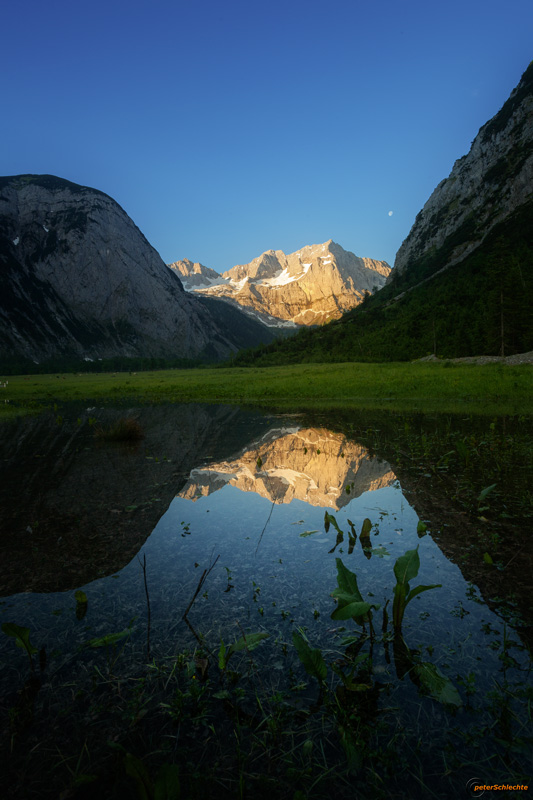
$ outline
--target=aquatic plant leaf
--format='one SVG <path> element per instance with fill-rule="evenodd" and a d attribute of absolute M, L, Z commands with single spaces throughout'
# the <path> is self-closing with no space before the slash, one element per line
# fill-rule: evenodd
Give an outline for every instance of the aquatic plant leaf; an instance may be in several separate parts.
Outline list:
<path fill-rule="evenodd" d="M 340 558 L 336 558 L 337 574 L 337 582 L 340 591 L 353 596 L 353 599 L 362 602 L 363 600 L 358 588 L 356 575 L 347 568 L 344 565 Z"/>
<path fill-rule="evenodd" d="M 495 483 L 483 489 L 480 493 L 477 499 L 477 502 L 479 506 L 481 503 L 496 486 L 497 484 Z"/>
<path fill-rule="evenodd" d="M 434 664 L 427 662 L 422 662 L 415 665 L 413 671 L 416 677 L 420 682 L 420 687 L 423 692 L 429 695 L 442 704 L 456 708 L 462 707 L 462 701 L 458 692 L 454 685 Z"/>
<path fill-rule="evenodd" d="M 308 531 L 305 531 L 298 535 L 301 537 L 307 537 L 319 532 L 318 530 L 312 530 Z"/>
<path fill-rule="evenodd" d="M 376 548 L 372 548 L 372 554 L 373 554 L 381 558 L 390 556 L 390 554 L 385 547 L 381 545 L 382 546 L 380 546 Z"/>
<path fill-rule="evenodd" d="M 261 641 L 270 636 L 270 634 L 263 632 L 257 632 L 259 633 L 248 634 L 242 637 L 235 642 L 231 644 L 227 652 L 226 664 L 233 652 L 238 652 L 244 650 L 250 651 L 256 648 L 261 642 Z"/>
<path fill-rule="evenodd" d="M 335 609 L 331 614 L 331 618 L 335 620 L 346 620 L 352 618 L 356 619 L 364 616 L 373 608 L 378 609 L 379 606 L 363 601 L 357 601 L 345 604 Z"/>
<path fill-rule="evenodd" d="M 213 697 L 217 699 L 226 700 L 230 700 L 231 698 L 231 694 L 229 690 L 225 689 L 220 691 L 213 694 Z"/>
<path fill-rule="evenodd" d="M 79 621 L 84 618 L 87 612 L 88 608 L 88 599 L 86 593 L 80 590 L 75 591 L 76 607 L 76 617 Z"/>
<path fill-rule="evenodd" d="M 327 675 L 327 668 L 320 649 L 312 649 L 303 637 L 295 631 L 293 631 L 292 638 L 299 657 L 307 673 L 321 682 L 324 681 Z"/>
<path fill-rule="evenodd" d="M 394 599 L 393 597 L 393 625 L 395 629 L 400 630 L 405 610 L 407 604 L 406 597 L 409 588 L 408 584 L 398 582 L 393 588 Z"/>
<path fill-rule="evenodd" d="M 218 663 L 220 670 L 224 670 L 227 664 L 227 659 L 226 648 L 222 639 L 221 644 L 219 651 L 218 658 Z"/>
<path fill-rule="evenodd" d="M 136 783 L 139 800 L 153 800 L 154 796 L 153 785 L 145 765 L 141 760 L 134 757 L 131 753 L 127 753 L 124 759 L 124 765 L 126 773 L 135 780 Z"/>
<path fill-rule="evenodd" d="M 417 524 L 417 534 L 423 534 L 427 531 L 427 527 L 425 523 L 421 520 L 419 520 Z"/>
<path fill-rule="evenodd" d="M 103 637 L 91 639 L 86 643 L 88 647 L 97 648 L 116 644 L 116 643 L 130 634 L 130 629 L 127 629 L 120 632 L 109 634 Z"/>
<path fill-rule="evenodd" d="M 394 566 L 394 573 L 398 583 L 406 584 L 413 578 L 417 576 L 420 566 L 420 561 L 418 553 L 418 545 L 416 549 L 407 551 L 405 554 L 397 559 Z"/>
<path fill-rule="evenodd" d="M 8 635 L 14 637 L 16 645 L 21 648 L 26 650 L 30 656 L 38 652 L 38 649 L 33 646 L 30 641 L 30 632 L 29 628 L 19 626 L 14 623 L 6 623 L 8 622 L 2 624 L 2 631 Z"/>
<path fill-rule="evenodd" d="M 331 524 L 335 529 L 339 535 L 343 536 L 343 532 L 339 527 L 337 522 L 334 516 L 325 511 L 324 524 L 326 534 L 329 530 Z"/>
<path fill-rule="evenodd" d="M 348 518 L 348 522 L 352 531 L 348 533 L 349 540 L 349 544 L 348 555 L 352 554 L 355 544 L 356 544 L 357 534 L 355 530 L 353 522 Z"/>
<path fill-rule="evenodd" d="M 372 523 L 370 519 L 366 518 L 365 519 L 363 523 L 360 536 L 364 538 L 369 536 L 372 528 Z"/>
<path fill-rule="evenodd" d="M 406 600 L 406 605 L 416 596 L 421 593 L 428 590 L 435 588 L 440 588 L 443 586 L 440 584 L 436 584 L 432 585 L 419 585 L 410 590 Z"/>
<path fill-rule="evenodd" d="M 355 739 L 351 731 L 340 724 L 338 728 L 340 736 L 340 741 L 345 753 L 348 765 L 348 766 L 352 771 L 356 772 L 360 770 L 363 764 L 362 749 L 358 747 Z"/>
<path fill-rule="evenodd" d="M 155 800 L 179 800 L 181 793 L 179 777 L 179 767 L 175 764 L 164 764 L 159 771 L 157 777 L 154 789 Z"/>

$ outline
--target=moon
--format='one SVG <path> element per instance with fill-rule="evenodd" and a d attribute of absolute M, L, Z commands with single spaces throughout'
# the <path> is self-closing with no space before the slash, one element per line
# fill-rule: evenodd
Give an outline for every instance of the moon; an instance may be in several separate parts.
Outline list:
<path fill-rule="evenodd" d="M 388 212 L 388 216 L 390 217 L 392 216 L 394 212 L 392 210 Z"/>

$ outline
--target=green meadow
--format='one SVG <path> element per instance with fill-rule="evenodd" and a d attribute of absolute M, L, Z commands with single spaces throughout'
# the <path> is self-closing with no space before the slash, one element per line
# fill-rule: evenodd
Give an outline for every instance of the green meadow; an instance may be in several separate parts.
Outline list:
<path fill-rule="evenodd" d="M 533 410 L 533 371 L 531 366 L 507 366 L 499 363 L 486 365 L 459 364 L 447 361 L 440 363 L 409 363 L 365 364 L 359 363 L 305 364 L 258 368 L 206 368 L 122 373 L 56 374 L 21 376 L 9 376 L 7 385 L 0 389 L 0 416 L 9 416 L 69 401 L 96 401 L 100 402 L 127 401 L 146 403 L 169 402 L 217 402 L 301 409 L 353 407 L 410 411 L 461 412 L 495 414 L 530 414 Z"/>

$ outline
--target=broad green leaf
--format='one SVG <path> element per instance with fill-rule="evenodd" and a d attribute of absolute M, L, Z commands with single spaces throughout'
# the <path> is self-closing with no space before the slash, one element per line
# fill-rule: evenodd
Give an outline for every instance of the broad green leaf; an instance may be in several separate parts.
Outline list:
<path fill-rule="evenodd" d="M 481 503 L 496 486 L 497 484 L 495 483 L 483 489 L 480 493 L 477 500 L 479 506 Z"/>
<path fill-rule="evenodd" d="M 432 585 L 419 585 L 413 588 L 409 593 L 406 600 L 406 605 L 417 595 L 425 591 L 435 588 L 440 588 L 443 586 L 440 584 L 436 584 Z"/>
<path fill-rule="evenodd" d="M 379 608 L 379 606 L 362 601 L 357 601 L 340 606 L 333 611 L 330 617 L 335 620 L 346 620 L 352 618 L 357 618 L 365 616 L 373 608 Z"/>
<path fill-rule="evenodd" d="M 221 645 L 219 650 L 218 659 L 218 663 L 220 670 L 224 670 L 227 664 L 226 649 L 224 642 L 221 639 Z"/>
<path fill-rule="evenodd" d="M 231 654 L 244 650 L 250 651 L 256 648 L 264 639 L 269 637 L 270 634 L 263 632 L 248 634 L 242 637 L 230 645 L 227 654 L 226 662 L 228 661 Z"/>
<path fill-rule="evenodd" d="M 97 648 L 112 645 L 124 638 L 130 634 L 130 629 L 125 630 L 114 634 L 109 634 L 103 637 L 92 639 L 85 643 L 90 647 Z"/>
<path fill-rule="evenodd" d="M 8 635 L 14 637 L 16 645 L 21 648 L 26 650 L 30 655 L 38 652 L 38 649 L 33 646 L 30 641 L 30 632 L 29 628 L 19 626 L 14 623 L 2 623 L 2 631 Z"/>
<path fill-rule="evenodd" d="M 339 603 L 343 605 L 349 603 L 358 602 L 362 602 L 362 598 L 361 601 L 358 596 L 344 591 L 338 588 L 336 588 L 331 592 L 331 596 L 338 599 Z"/>
<path fill-rule="evenodd" d="M 490 565 L 491 565 L 494 563 L 492 558 L 488 552 L 486 552 L 483 554 L 483 558 L 484 562 Z"/>
<path fill-rule="evenodd" d="M 344 566 L 343 562 L 340 558 L 336 558 L 337 572 L 337 580 L 338 586 L 341 591 L 354 596 L 354 599 L 362 602 L 363 600 L 358 588 L 356 575 Z"/>
<path fill-rule="evenodd" d="M 79 621 L 84 618 L 87 612 L 88 608 L 88 601 L 87 596 L 82 590 L 77 590 L 75 594 L 76 602 L 76 617 Z"/>
<path fill-rule="evenodd" d="M 154 795 L 153 790 L 153 785 L 145 765 L 142 761 L 134 757 L 131 753 L 127 753 L 124 759 L 124 765 L 127 774 L 134 779 L 136 783 L 139 800 L 153 800 Z"/>
<path fill-rule="evenodd" d="M 384 546 L 380 546 L 376 548 L 372 548 L 372 554 L 373 554 L 381 558 L 390 556 L 390 554 Z"/>
<path fill-rule="evenodd" d="M 155 800 L 179 800 L 181 794 L 179 776 L 179 767 L 175 764 L 164 764 L 159 771 L 157 777 L 155 785 Z"/>
<path fill-rule="evenodd" d="M 227 700 L 231 699 L 231 694 L 229 690 L 225 689 L 220 691 L 213 694 L 213 697 L 217 699 Z"/>
<path fill-rule="evenodd" d="M 350 729 L 339 725 L 338 728 L 340 736 L 340 741 L 346 756 L 349 769 L 355 772 L 359 771 L 363 764 L 363 760 L 362 749 L 357 745 L 356 740 Z"/>
<path fill-rule="evenodd" d="M 338 534 L 343 535 L 343 533 L 339 527 L 337 522 L 334 516 L 330 514 L 326 510 L 325 514 L 324 521 L 325 532 L 327 533 L 329 529 L 330 523 L 334 527 Z"/>
<path fill-rule="evenodd" d="M 308 674 L 316 678 L 321 682 L 324 681 L 327 675 L 327 667 L 319 649 L 312 649 L 303 637 L 294 631 L 292 636 L 294 645 L 297 651 L 299 657 L 304 667 Z"/>
<path fill-rule="evenodd" d="M 394 598 L 393 599 L 393 625 L 395 629 L 400 629 L 403 618 L 406 605 L 406 596 L 409 589 L 408 584 L 398 583 L 393 587 Z"/>
<path fill-rule="evenodd" d="M 354 527 L 354 523 L 349 519 L 347 519 L 349 526 L 350 524 L 351 532 L 351 537 L 349 538 L 353 538 L 354 540 L 357 538 L 357 534 Z"/>
<path fill-rule="evenodd" d="M 421 688 L 423 692 L 429 695 L 442 704 L 458 708 L 463 705 L 459 693 L 451 681 L 434 665 L 428 662 L 422 662 L 415 665 L 413 671 L 415 676 L 419 679 Z"/>
<path fill-rule="evenodd" d="M 425 523 L 421 520 L 419 520 L 417 524 L 417 533 L 419 534 L 424 533 L 427 531 L 427 527 Z"/>
<path fill-rule="evenodd" d="M 394 573 L 398 582 L 402 584 L 406 584 L 413 578 L 417 576 L 420 566 L 420 561 L 418 553 L 418 545 L 416 549 L 407 551 L 404 555 L 398 558 L 394 566 Z"/>

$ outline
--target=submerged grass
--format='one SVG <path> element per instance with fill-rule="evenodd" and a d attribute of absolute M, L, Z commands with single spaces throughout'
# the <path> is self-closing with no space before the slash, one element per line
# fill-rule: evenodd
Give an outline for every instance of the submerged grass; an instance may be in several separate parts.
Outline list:
<path fill-rule="evenodd" d="M 533 369 L 528 365 L 521 366 L 454 364 L 447 368 L 450 363 L 366 364 L 349 362 L 344 364 L 304 364 L 256 369 L 234 368 L 221 368 L 125 373 L 11 376 L 3 398 L 7 403 L 0 405 L 0 416 L 14 407 L 30 410 L 38 406 L 74 400 L 115 401 L 119 399 L 135 399 L 140 402 L 218 402 L 306 408 L 368 407 L 401 410 L 467 411 L 471 413 L 533 413 Z"/>
<path fill-rule="evenodd" d="M 120 417 L 118 420 L 106 426 L 99 425 L 95 427 L 94 434 L 96 438 L 104 441 L 125 442 L 133 442 L 138 441 L 145 437 L 142 427 L 137 419 L 133 417 Z"/>
<path fill-rule="evenodd" d="M 227 646 L 219 643 L 205 618 L 206 633 L 195 632 L 197 643 L 171 654 L 172 644 L 159 637 L 149 658 L 142 637 L 124 639 L 123 632 L 88 641 L 72 656 L 52 655 L 50 665 L 41 665 L 40 682 L 28 684 L 22 666 L 18 678 L 20 689 L 8 710 L 6 733 L 1 738 L 8 800 L 21 797 L 84 800 L 100 795 L 111 800 L 164 797 L 171 800 L 218 797 L 293 800 L 352 799 L 407 800 L 461 796 L 469 778 L 488 775 L 493 783 L 527 784 L 524 765 L 531 746 L 531 692 L 526 665 L 521 665 L 522 686 L 510 674 L 520 668 L 511 653 L 518 655 L 519 643 L 506 636 L 501 644 L 501 668 L 489 699 L 466 678 L 457 680 L 468 707 L 457 716 L 459 701 L 448 693 L 435 702 L 435 675 L 450 684 L 436 669 L 427 688 L 416 673 L 420 647 L 411 651 L 401 636 L 376 623 L 375 628 L 347 619 L 349 638 L 338 629 L 330 631 L 330 642 L 322 651 L 314 649 L 303 627 L 296 632 L 287 622 L 277 636 L 235 628 L 235 640 Z M 402 716 L 402 682 L 410 685 L 408 719 Z M 339 588 L 356 576 L 339 571 Z M 381 663 L 383 647 L 390 669 Z M 270 669 L 274 658 L 281 668 Z"/>

